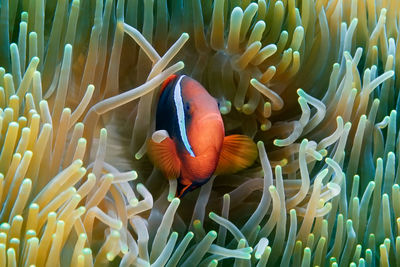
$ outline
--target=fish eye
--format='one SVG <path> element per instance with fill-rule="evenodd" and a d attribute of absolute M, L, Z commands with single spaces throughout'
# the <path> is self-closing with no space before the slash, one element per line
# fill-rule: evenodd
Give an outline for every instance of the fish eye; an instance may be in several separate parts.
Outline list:
<path fill-rule="evenodd" d="M 189 111 L 190 109 L 190 104 L 189 103 L 185 103 L 184 106 L 186 111 Z"/>

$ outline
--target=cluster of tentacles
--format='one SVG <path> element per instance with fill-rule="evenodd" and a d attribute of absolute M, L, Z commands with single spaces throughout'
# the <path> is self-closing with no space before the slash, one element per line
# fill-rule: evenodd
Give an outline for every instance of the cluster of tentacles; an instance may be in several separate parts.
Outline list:
<path fill-rule="evenodd" d="M 17 1 L 0 0 L 0 266 L 90 266 L 94 265 L 151 266 L 312 266 L 388 266 L 400 263 L 400 149 L 399 136 L 400 83 L 396 76 L 400 74 L 400 2 L 393 0 L 320 0 L 231 0 L 172 0 L 99 0 Z M 260 157 L 252 167 L 235 175 L 219 176 L 182 199 L 174 198 L 177 181 L 167 181 L 149 162 L 146 156 L 146 141 L 154 131 L 154 117 L 159 86 L 169 75 L 180 72 L 195 78 L 218 100 L 227 133 L 245 133 L 257 142 Z"/>

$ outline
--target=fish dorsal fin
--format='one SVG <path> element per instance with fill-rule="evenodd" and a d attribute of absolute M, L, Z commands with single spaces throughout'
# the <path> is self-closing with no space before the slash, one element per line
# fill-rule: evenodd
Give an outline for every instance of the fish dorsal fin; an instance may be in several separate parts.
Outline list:
<path fill-rule="evenodd" d="M 179 183 L 178 182 L 177 194 L 176 192 L 176 197 L 181 198 L 189 191 L 186 191 L 190 188 L 192 184 L 191 183 L 186 185 Z"/>
<path fill-rule="evenodd" d="M 232 135 L 228 136 L 225 136 L 217 167 L 215 174 L 219 175 L 224 174 L 232 174 L 244 169 L 252 165 L 257 157 L 258 156 L 258 152 L 256 144 L 254 143 L 252 139 L 244 135 Z"/>
<path fill-rule="evenodd" d="M 162 131 L 158 131 L 153 134 L 153 137 L 149 139 L 147 146 L 147 152 L 150 159 L 157 168 L 161 170 L 161 171 L 167 179 L 175 179 L 179 177 L 180 171 L 180 160 L 179 160 L 174 142 L 169 136 L 165 136 L 164 138 L 160 138 L 160 134 L 157 133 Z"/>
<path fill-rule="evenodd" d="M 176 74 L 173 74 L 169 76 L 162 84 L 159 94 L 161 95 L 164 90 L 170 82 L 174 80 L 177 76 Z"/>

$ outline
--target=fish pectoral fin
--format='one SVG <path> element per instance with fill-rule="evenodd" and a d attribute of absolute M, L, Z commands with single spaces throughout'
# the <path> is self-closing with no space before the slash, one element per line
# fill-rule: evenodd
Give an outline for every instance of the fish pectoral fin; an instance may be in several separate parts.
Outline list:
<path fill-rule="evenodd" d="M 147 145 L 147 152 L 150 159 L 157 168 L 160 169 L 164 176 L 168 179 L 175 179 L 179 177 L 180 171 L 180 160 L 179 160 L 174 142 L 170 137 L 165 137 L 161 141 L 150 138 Z"/>
<path fill-rule="evenodd" d="M 219 159 L 215 174 L 219 175 L 224 174 L 232 174 L 244 169 L 252 165 L 257 157 L 258 156 L 258 152 L 256 144 L 254 143 L 252 139 L 244 135 L 232 135 L 228 136 L 225 136 L 223 143 L 222 148 Z"/>

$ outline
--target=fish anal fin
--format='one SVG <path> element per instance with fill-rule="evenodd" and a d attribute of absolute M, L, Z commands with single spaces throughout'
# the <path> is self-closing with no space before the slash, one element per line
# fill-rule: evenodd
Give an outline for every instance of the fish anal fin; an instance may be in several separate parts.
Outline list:
<path fill-rule="evenodd" d="M 218 163 L 215 174 L 219 175 L 224 174 L 232 174 L 249 167 L 253 164 L 258 155 L 257 145 L 254 143 L 252 139 L 244 135 L 231 135 L 226 137 L 225 135 Z"/>
<path fill-rule="evenodd" d="M 165 137 L 161 142 L 157 142 L 150 138 L 147 145 L 147 152 L 150 159 L 153 163 L 163 174 L 167 179 L 175 179 L 179 177 L 180 171 L 180 166 L 181 168 L 179 157 L 178 159 L 176 148 L 174 142 L 170 137 Z"/>

